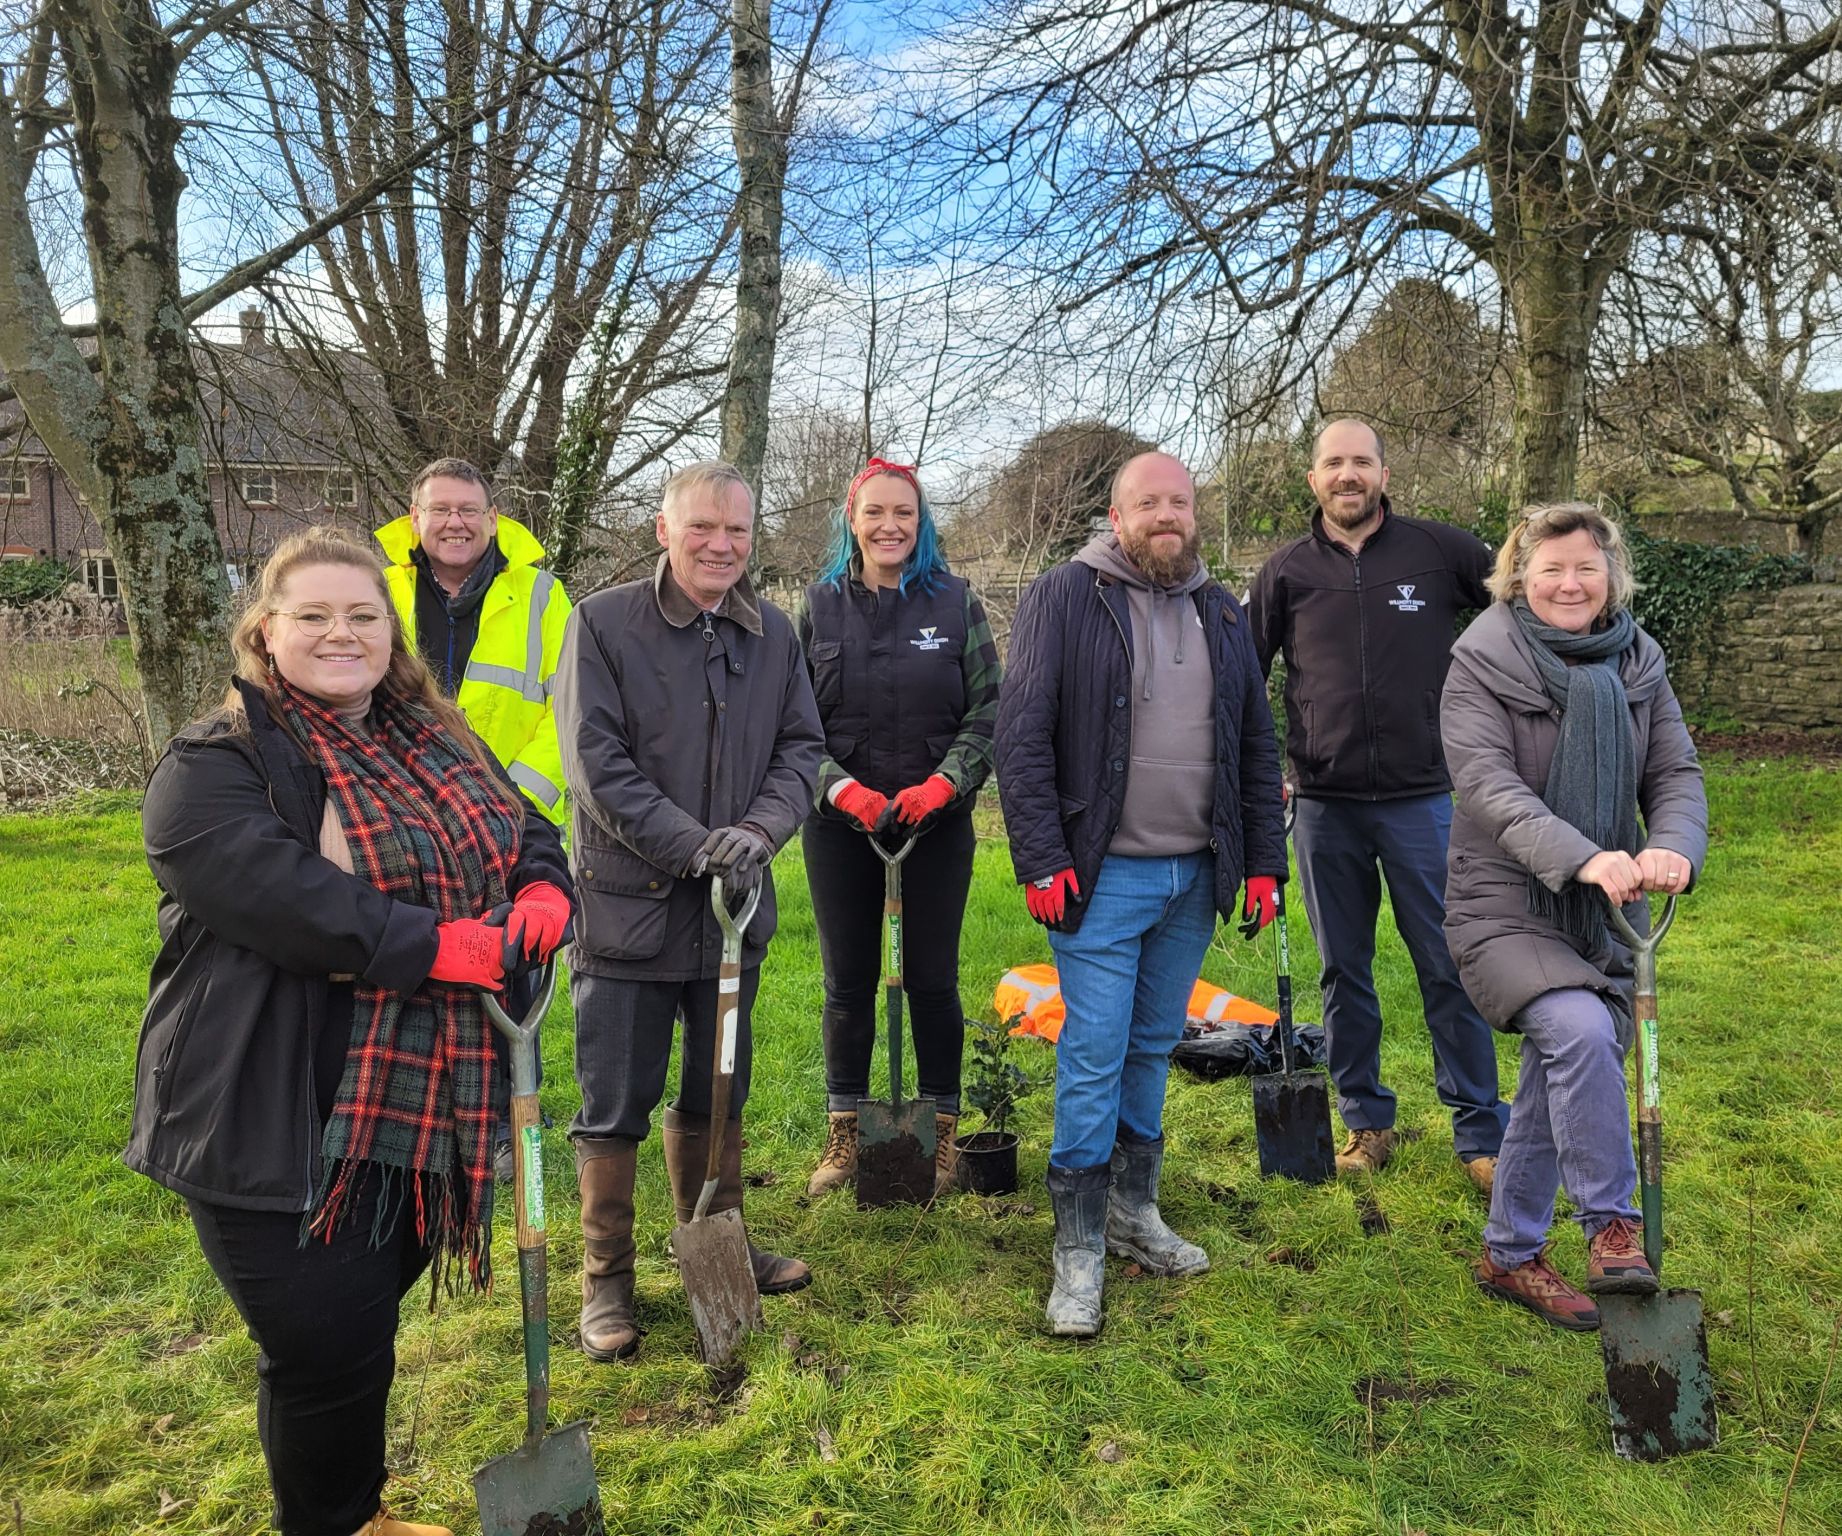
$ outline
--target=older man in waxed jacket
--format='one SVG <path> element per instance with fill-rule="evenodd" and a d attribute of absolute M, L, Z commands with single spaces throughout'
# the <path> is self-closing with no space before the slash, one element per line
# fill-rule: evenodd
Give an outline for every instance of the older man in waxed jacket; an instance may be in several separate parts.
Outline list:
<path fill-rule="evenodd" d="M 757 596 L 744 573 L 754 526 L 752 493 L 732 466 L 712 463 L 681 470 L 667 482 L 656 531 L 664 552 L 652 576 L 593 594 L 572 615 L 558 670 L 557 719 L 572 812 L 572 851 L 581 903 L 571 962 L 582 1107 L 573 1124 L 585 1253 L 580 1331 L 585 1354 L 608 1361 L 635 1351 L 633 1203 L 637 1151 L 664 1090 L 675 1017 L 685 1021 L 680 1088 L 662 1123 L 665 1158 L 680 1221 L 689 1219 L 704 1177 L 711 1127 L 711 1076 L 721 939 L 709 900 L 712 874 L 737 893 L 765 881 L 759 908 L 745 935 L 734 1092 L 714 1213 L 742 1206 L 740 1114 L 748 1093 L 751 1009 L 777 912 L 769 863 L 812 807 L 824 741 L 794 627 L 776 607 Z M 796 1290 L 811 1282 L 807 1265 L 750 1246 L 757 1286 L 764 1295 Z"/>

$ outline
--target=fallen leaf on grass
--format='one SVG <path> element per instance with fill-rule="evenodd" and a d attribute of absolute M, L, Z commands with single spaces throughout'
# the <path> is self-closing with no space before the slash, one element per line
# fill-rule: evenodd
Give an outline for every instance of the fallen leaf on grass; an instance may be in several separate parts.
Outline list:
<path fill-rule="evenodd" d="M 1735 1313 L 1731 1310 L 1722 1310 L 1713 1314 L 1711 1320 L 1714 1325 L 1725 1328 L 1734 1326 L 1735 1320 Z"/>
<path fill-rule="evenodd" d="M 832 1435 L 826 1426 L 820 1424 L 815 1432 L 815 1436 L 821 1460 L 828 1464 L 835 1463 L 838 1459 L 834 1446 Z"/>
<path fill-rule="evenodd" d="M 192 1499 L 175 1499 L 165 1487 L 158 1490 L 159 1505 L 157 1517 L 163 1520 L 169 1518 L 193 1503 Z"/>
<path fill-rule="evenodd" d="M 172 1426 L 176 1418 L 176 1413 L 168 1412 L 158 1417 L 150 1427 L 150 1433 L 157 1436 L 166 1434 Z"/>
<path fill-rule="evenodd" d="M 1110 1464 L 1117 1463 L 1122 1459 L 1123 1453 L 1115 1441 L 1109 1440 L 1101 1445 L 1095 1453 L 1098 1460 Z"/>
<path fill-rule="evenodd" d="M 196 1351 L 206 1343 L 206 1337 L 200 1332 L 170 1339 L 161 1349 L 161 1355 L 168 1357 L 176 1357 Z"/>

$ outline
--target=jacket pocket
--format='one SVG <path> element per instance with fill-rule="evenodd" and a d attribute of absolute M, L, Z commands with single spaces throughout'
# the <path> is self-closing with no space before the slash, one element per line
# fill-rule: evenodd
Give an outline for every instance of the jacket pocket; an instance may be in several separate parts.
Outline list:
<path fill-rule="evenodd" d="M 1089 802 L 1084 798 L 1063 795 L 1059 797 L 1059 811 L 1062 822 L 1066 824 L 1076 819 L 1087 807 Z"/>
<path fill-rule="evenodd" d="M 807 650 L 807 662 L 816 701 L 822 719 L 827 717 L 841 703 L 843 688 L 843 643 L 836 640 L 815 640 Z"/>
<path fill-rule="evenodd" d="M 1434 691 L 1426 690 L 1423 694 L 1423 718 L 1430 766 L 1442 770 L 1444 763 L 1439 718 L 1439 697 Z"/>
<path fill-rule="evenodd" d="M 640 961 L 657 957 L 663 947 L 666 934 L 669 896 L 676 880 L 667 872 L 624 847 L 582 845 L 575 877 L 582 908 L 583 945 L 590 953 L 607 959 Z"/>

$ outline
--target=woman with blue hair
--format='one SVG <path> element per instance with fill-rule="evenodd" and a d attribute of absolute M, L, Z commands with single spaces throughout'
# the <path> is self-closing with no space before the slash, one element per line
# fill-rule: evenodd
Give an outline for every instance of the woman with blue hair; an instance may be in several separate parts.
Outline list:
<path fill-rule="evenodd" d="M 973 803 L 990 770 L 1000 681 L 997 653 L 983 605 L 967 581 L 950 573 L 928 503 L 913 468 L 873 458 L 853 480 L 837 517 L 834 543 L 825 570 L 804 593 L 796 623 L 826 735 L 816 814 L 804 824 L 803 844 L 825 976 L 823 1022 L 829 1120 L 827 1143 L 808 1190 L 815 1195 L 854 1181 L 858 1143 L 857 1102 L 868 1095 L 879 979 L 883 865 L 865 836 L 886 816 L 921 838 L 903 866 L 905 971 L 920 1094 L 936 1104 L 936 1195 L 952 1185 L 965 1018 L 958 989 L 958 947 L 974 855 Z"/>

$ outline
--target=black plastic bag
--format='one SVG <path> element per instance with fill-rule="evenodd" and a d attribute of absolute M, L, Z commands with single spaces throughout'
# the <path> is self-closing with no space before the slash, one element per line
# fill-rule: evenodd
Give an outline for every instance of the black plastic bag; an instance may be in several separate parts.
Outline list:
<path fill-rule="evenodd" d="M 1202 1025 L 1187 1022 L 1182 1039 L 1173 1052 L 1172 1061 L 1202 1079 L 1278 1072 L 1281 1068 L 1277 1025 L 1248 1025 L 1233 1023 Z M 1294 1027 L 1292 1063 L 1294 1069 L 1306 1069 L 1323 1065 L 1326 1053 L 1324 1031 L 1318 1024 Z"/>

